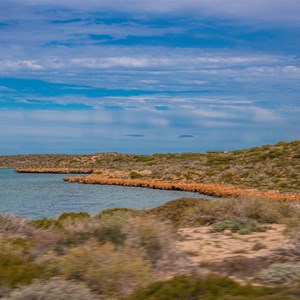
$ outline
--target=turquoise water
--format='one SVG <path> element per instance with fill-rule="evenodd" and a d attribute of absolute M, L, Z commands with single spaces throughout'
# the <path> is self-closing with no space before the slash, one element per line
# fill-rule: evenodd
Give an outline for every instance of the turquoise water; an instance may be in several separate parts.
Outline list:
<path fill-rule="evenodd" d="M 61 174 L 33 174 L 17 173 L 10 169 L 0 169 L 0 213 L 16 214 L 27 218 L 36 219 L 47 217 L 56 217 L 62 213 L 71 211 L 75 212 L 84 211 L 93 214 L 108 208 L 123 207 L 138 209 L 156 207 L 170 200 L 182 197 L 187 197 L 210 198 L 210 197 L 195 193 L 176 191 L 157 190 L 144 188 L 116 186 L 98 185 L 90 185 L 64 182 L 63 178 L 71 175 Z"/>

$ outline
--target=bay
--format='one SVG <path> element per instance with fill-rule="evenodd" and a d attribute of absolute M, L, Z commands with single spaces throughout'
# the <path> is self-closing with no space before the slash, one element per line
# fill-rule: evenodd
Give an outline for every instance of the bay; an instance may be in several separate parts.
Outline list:
<path fill-rule="evenodd" d="M 13 214 L 32 219 L 50 218 L 54 218 L 65 212 L 77 212 L 84 211 L 93 214 L 109 208 L 124 207 L 136 209 L 152 208 L 163 204 L 168 201 L 178 198 L 203 198 L 210 199 L 211 197 L 197 193 L 165 190 L 158 190 L 146 188 L 102 185 L 91 185 L 65 182 L 62 178 L 72 176 L 69 174 L 48 174 L 18 173 L 11 169 L 0 169 L 0 214 Z"/>

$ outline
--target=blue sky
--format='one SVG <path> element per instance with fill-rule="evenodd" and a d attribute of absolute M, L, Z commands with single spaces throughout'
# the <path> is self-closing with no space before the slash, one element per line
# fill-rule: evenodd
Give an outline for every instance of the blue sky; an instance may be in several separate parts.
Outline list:
<path fill-rule="evenodd" d="M 151 0 L 96 0 L 0 0 L 0 154 L 37 153 L 89 153 L 107 151 L 114 151 L 126 153 L 193 152 L 211 149 L 239 149 L 266 144 L 299 139 L 300 87 L 300 0 Z"/>

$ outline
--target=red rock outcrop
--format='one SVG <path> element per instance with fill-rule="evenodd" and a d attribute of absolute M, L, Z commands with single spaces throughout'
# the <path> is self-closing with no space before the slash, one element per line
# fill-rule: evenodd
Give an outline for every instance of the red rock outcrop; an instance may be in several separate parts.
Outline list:
<path fill-rule="evenodd" d="M 167 181 L 140 179 L 112 178 L 100 175 L 93 174 L 85 177 L 69 177 L 64 179 L 65 181 L 89 184 L 116 185 L 126 186 L 141 187 L 158 189 L 167 190 L 176 190 L 193 192 L 197 192 L 209 195 L 220 197 L 250 196 L 262 196 L 268 198 L 277 200 L 300 201 L 300 194 L 295 194 L 281 193 L 274 191 L 260 191 L 253 189 L 244 189 L 233 186 L 220 184 L 208 183 L 183 183 Z"/>

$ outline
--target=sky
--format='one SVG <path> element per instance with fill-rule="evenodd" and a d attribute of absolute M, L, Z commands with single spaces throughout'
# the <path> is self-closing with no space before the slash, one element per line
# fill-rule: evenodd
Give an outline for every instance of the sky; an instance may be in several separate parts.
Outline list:
<path fill-rule="evenodd" d="M 146 154 L 164 152 L 204 152 L 208 150 L 228 150 L 241 149 L 284 141 L 300 139 L 300 0 L 294 0 L 74 0 L 0 0 L 0 155 L 40 153 L 81 153 L 112 152 Z"/>

